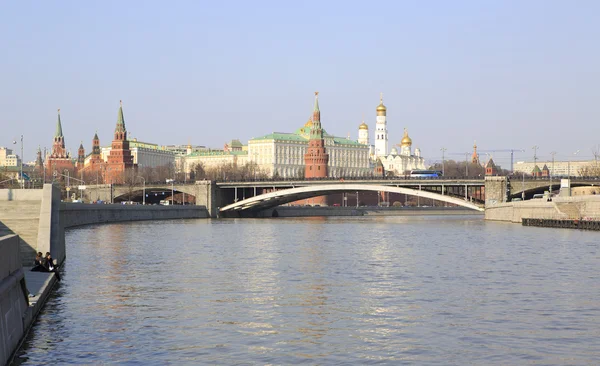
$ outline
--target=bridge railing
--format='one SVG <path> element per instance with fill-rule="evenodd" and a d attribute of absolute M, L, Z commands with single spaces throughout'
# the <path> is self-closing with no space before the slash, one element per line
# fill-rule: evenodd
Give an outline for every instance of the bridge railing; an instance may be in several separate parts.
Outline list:
<path fill-rule="evenodd" d="M 233 179 L 219 179 L 214 182 L 219 183 L 235 183 L 239 182 L 241 183 L 264 182 L 285 182 L 312 181 L 319 182 L 317 181 L 340 182 L 349 181 L 353 182 L 358 181 L 421 181 L 425 180 L 430 181 L 464 180 L 479 180 L 483 181 L 483 177 L 426 177 L 397 176 L 393 177 L 354 177 L 334 178 L 330 177 L 316 178 L 265 178 Z"/>

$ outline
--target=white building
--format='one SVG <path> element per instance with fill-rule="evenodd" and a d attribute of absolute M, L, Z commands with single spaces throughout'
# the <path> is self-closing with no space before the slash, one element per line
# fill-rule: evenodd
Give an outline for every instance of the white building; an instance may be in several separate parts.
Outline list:
<path fill-rule="evenodd" d="M 251 139 L 248 143 L 248 160 L 256 162 L 261 170 L 272 176 L 278 176 L 284 178 L 303 178 L 305 170 L 305 154 L 307 150 L 312 120 L 310 120 L 301 128 L 292 133 L 275 132 L 261 137 Z M 333 178 L 350 177 L 360 177 L 372 175 L 369 158 L 369 147 L 349 139 L 330 135 L 324 130 L 324 141 L 326 151 L 329 155 L 328 170 L 328 176 Z"/>
<path fill-rule="evenodd" d="M 375 157 L 379 157 L 386 156 L 388 152 L 388 131 L 387 133 L 386 107 L 383 105 L 382 94 L 380 98 L 380 103 L 376 109 L 377 113 L 376 121 L 375 136 Z"/>
<path fill-rule="evenodd" d="M 416 147 L 414 154 L 411 153 L 412 140 L 408 135 L 407 131 L 405 128 L 403 138 L 401 141 L 399 154 L 395 147 L 391 149 L 390 154 L 379 158 L 381 161 L 386 172 L 391 172 L 397 176 L 402 175 L 412 170 L 421 170 L 426 169 L 424 159 L 421 155 L 420 149 Z"/>
<path fill-rule="evenodd" d="M 248 161 L 248 155 L 246 151 L 205 150 L 207 151 L 198 151 L 181 157 L 181 167 L 184 172 L 189 173 L 192 171 L 195 165 L 200 164 L 206 169 L 210 169 L 225 165 L 244 166 Z"/>
<path fill-rule="evenodd" d="M 130 148 L 133 158 L 133 163 L 138 165 L 141 168 L 154 168 L 163 166 L 167 166 L 175 164 L 175 159 L 176 153 L 156 144 L 141 142 L 134 138 L 135 139 L 129 140 Z M 111 148 L 110 146 L 101 148 L 101 155 L 103 160 L 107 162 Z"/>
<path fill-rule="evenodd" d="M 412 150 L 412 140 L 409 136 L 405 128 L 404 135 L 400 145 L 400 153 L 394 146 L 388 154 L 388 145 L 387 122 L 386 118 L 387 110 L 381 99 L 379 104 L 376 109 L 377 117 L 375 132 L 375 146 L 369 145 L 369 134 L 368 127 L 364 122 L 359 126 L 358 133 L 358 143 L 369 146 L 372 165 L 375 165 L 378 159 L 381 161 L 385 171 L 390 172 L 395 175 L 404 175 L 406 171 L 415 170 L 421 170 L 425 169 L 425 161 L 421 154 L 420 149 L 416 148 L 413 155 Z"/>
<path fill-rule="evenodd" d="M 520 161 L 514 164 L 514 173 L 524 173 L 531 176 L 537 164 L 540 171 L 545 164 L 549 171 L 550 176 L 556 177 L 565 176 L 581 176 L 583 172 L 587 169 L 595 167 L 599 163 L 594 160 L 582 161 L 550 161 L 538 160 L 537 163 Z"/>
<path fill-rule="evenodd" d="M 21 162 L 21 160 L 19 156 L 13 153 L 13 150 L 8 148 L 2 147 L 0 147 L 0 166 L 20 166 Z"/>

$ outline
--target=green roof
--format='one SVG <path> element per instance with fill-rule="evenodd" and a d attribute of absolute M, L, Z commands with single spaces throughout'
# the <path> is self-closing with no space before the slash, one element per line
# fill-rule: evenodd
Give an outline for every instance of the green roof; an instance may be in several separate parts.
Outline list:
<path fill-rule="evenodd" d="M 246 155 L 249 153 L 246 151 L 234 151 L 214 150 L 210 150 L 208 151 L 200 151 L 194 152 L 188 155 L 186 155 L 186 157 L 193 156 L 226 156 L 230 155 L 241 156 Z"/>
<path fill-rule="evenodd" d="M 61 123 L 60 114 L 60 108 L 58 111 L 57 127 L 56 128 L 55 137 L 62 137 L 63 135 Z"/>
<path fill-rule="evenodd" d="M 309 139 L 309 135 L 304 131 L 310 131 L 310 127 L 302 127 L 294 133 L 290 133 L 274 132 L 270 134 L 255 138 L 251 139 L 251 141 L 264 140 L 287 141 L 307 142 Z M 332 136 L 334 135 L 327 134 L 325 130 L 323 130 L 324 135 L 324 139 L 332 139 L 335 144 L 347 145 L 360 146 L 364 146 L 356 141 L 350 140 L 346 138 Z"/>

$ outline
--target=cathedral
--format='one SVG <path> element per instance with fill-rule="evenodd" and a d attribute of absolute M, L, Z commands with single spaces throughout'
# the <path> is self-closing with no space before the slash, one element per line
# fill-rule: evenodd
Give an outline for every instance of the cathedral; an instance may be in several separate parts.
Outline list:
<path fill-rule="evenodd" d="M 406 127 L 404 130 L 404 135 L 399 145 L 400 151 L 394 146 L 388 153 L 387 111 L 387 107 L 383 104 L 383 97 L 381 94 L 380 99 L 380 103 L 376 108 L 375 146 L 370 146 L 370 155 L 372 163 L 375 167 L 375 169 L 383 167 L 384 174 L 392 174 L 396 176 L 403 175 L 412 170 L 419 170 L 426 169 L 424 159 L 421 155 L 421 151 L 418 147 L 412 153 L 412 140 L 409 136 Z M 358 134 L 358 143 L 365 145 L 369 145 L 369 129 L 367 124 L 363 122 L 359 125 Z"/>

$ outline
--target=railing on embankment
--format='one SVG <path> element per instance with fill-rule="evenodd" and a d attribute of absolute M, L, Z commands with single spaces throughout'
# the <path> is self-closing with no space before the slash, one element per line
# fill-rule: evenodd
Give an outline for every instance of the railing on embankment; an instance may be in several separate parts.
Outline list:
<path fill-rule="evenodd" d="M 530 218 L 522 218 L 522 226 L 546 227 L 555 228 L 564 228 L 586 230 L 600 231 L 600 221 L 583 220 L 573 219 L 552 219 Z"/>

